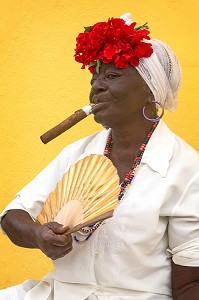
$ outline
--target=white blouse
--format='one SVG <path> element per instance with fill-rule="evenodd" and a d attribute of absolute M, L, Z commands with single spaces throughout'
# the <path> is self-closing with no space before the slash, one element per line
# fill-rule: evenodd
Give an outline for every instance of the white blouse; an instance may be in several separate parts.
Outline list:
<path fill-rule="evenodd" d="M 171 257 L 176 264 L 187 266 L 199 266 L 199 157 L 198 153 L 168 129 L 164 122 L 160 121 L 149 142 L 143 155 L 141 163 L 135 174 L 133 181 L 121 203 L 116 208 L 113 217 L 102 224 L 85 243 L 74 243 L 73 250 L 64 257 L 54 261 L 54 271 L 48 274 L 32 289 L 26 295 L 25 300 L 53 299 L 58 300 L 62 299 L 75 300 L 93 299 L 94 295 L 100 300 L 166 300 L 171 299 Z M 44 201 L 70 166 L 80 159 L 93 153 L 102 154 L 104 150 L 110 131 L 104 130 L 93 135 L 80 140 L 68 146 L 31 182 L 20 191 L 15 198 L 2 213 L 1 218 L 9 209 L 24 209 L 35 219 L 39 213 Z M 50 296 L 54 287 L 54 296 Z"/>

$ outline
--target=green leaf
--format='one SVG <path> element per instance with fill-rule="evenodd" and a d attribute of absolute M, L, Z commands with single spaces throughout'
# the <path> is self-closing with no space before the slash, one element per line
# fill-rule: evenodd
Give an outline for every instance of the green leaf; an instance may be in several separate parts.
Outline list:
<path fill-rule="evenodd" d="M 92 62 L 89 63 L 89 67 L 96 65 L 96 61 Z"/>
<path fill-rule="evenodd" d="M 97 59 L 96 64 L 96 70 L 95 68 L 96 73 L 98 73 L 99 74 L 101 63 L 100 59 Z"/>
<path fill-rule="evenodd" d="M 86 26 L 85 27 L 84 26 L 85 32 L 89 32 L 92 26 Z"/>
<path fill-rule="evenodd" d="M 146 23 L 140 26 L 135 28 L 136 31 L 143 30 L 143 29 L 147 29 L 148 31 L 149 27 L 147 24 L 149 23 L 147 21 Z"/>

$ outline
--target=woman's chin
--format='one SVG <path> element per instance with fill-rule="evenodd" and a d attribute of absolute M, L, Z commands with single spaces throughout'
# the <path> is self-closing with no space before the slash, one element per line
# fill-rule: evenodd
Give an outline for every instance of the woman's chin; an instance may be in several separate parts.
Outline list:
<path fill-rule="evenodd" d="M 102 125 L 104 129 L 109 130 L 107 129 L 111 128 L 103 124 L 100 125 Z"/>
<path fill-rule="evenodd" d="M 100 112 L 98 112 L 94 114 L 94 118 L 95 122 L 100 123 L 98 124 L 102 124 L 104 120 L 103 116 L 101 116 Z"/>
<path fill-rule="evenodd" d="M 105 128 L 112 128 L 112 126 L 111 125 L 115 123 L 116 120 L 115 119 L 110 111 L 106 110 L 99 110 L 95 112 L 94 113 L 94 119 L 96 123 L 100 124 Z"/>
<path fill-rule="evenodd" d="M 98 113 L 95 114 L 94 117 L 95 122 L 102 125 L 104 127 L 110 127 L 106 124 L 107 122 L 105 120 L 104 116 L 101 115 L 99 111 Z"/>

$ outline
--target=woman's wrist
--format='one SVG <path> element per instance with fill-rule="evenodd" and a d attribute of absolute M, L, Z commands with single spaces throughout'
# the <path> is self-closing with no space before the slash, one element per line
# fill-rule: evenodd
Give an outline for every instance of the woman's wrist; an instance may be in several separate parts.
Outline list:
<path fill-rule="evenodd" d="M 38 248 L 37 239 L 38 234 L 38 230 L 41 225 L 33 221 L 33 220 L 29 214 L 25 211 L 15 209 L 17 210 L 12 210 L 8 211 L 6 215 L 3 217 L 2 222 L 1 224 L 4 231 L 6 233 L 13 243 L 19 246 L 29 248 Z"/>
<path fill-rule="evenodd" d="M 179 292 L 178 296 L 174 297 L 174 300 L 199 300 L 199 281 L 195 282 L 194 282 L 182 288 L 184 289 L 180 291 Z"/>

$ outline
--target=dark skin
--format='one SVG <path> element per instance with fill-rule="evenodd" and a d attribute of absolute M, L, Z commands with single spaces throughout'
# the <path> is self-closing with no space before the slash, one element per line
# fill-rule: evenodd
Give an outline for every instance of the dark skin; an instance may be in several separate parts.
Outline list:
<path fill-rule="evenodd" d="M 173 299 L 176 300 L 198 300 L 199 298 L 199 267 L 193 267 L 181 266 L 177 265 L 172 262 L 172 289 Z"/>
<path fill-rule="evenodd" d="M 143 118 L 142 111 L 143 107 L 146 107 L 145 114 L 150 118 L 154 118 L 157 116 L 155 104 L 152 103 L 153 95 L 135 68 L 130 66 L 126 69 L 118 69 L 112 64 L 102 64 L 99 74 L 94 73 L 91 82 L 90 102 L 95 104 L 93 111 L 95 121 L 107 127 L 112 128 L 113 146 L 110 158 L 117 169 L 121 183 L 130 169 L 137 153 L 152 125 L 150 121 Z M 38 248 L 50 258 L 55 259 L 62 257 L 72 250 L 72 239 L 70 235 L 66 235 L 67 228 L 55 222 L 42 225 L 35 223 L 25 211 L 19 210 L 13 210 L 8 212 L 2 221 L 2 227 L 14 243 L 20 246 L 30 248 Z M 199 300 L 199 267 L 183 267 L 172 263 L 172 285 L 173 299 L 178 300 Z"/>
<path fill-rule="evenodd" d="M 142 109 L 145 105 L 147 114 L 150 118 L 156 116 L 156 109 L 153 102 L 152 104 L 153 96 L 143 80 L 135 68 L 131 67 L 124 69 L 118 69 L 112 64 L 107 65 L 103 64 L 100 70 L 100 74 L 94 73 L 91 82 L 92 87 L 90 95 L 90 102 L 95 104 L 93 110 L 95 121 L 105 126 L 112 128 L 113 146 L 110 157 L 118 172 L 121 181 L 123 181 L 126 175 L 131 168 L 134 159 L 147 134 L 150 130 L 152 125 L 150 121 L 145 120 L 142 114 Z"/>
<path fill-rule="evenodd" d="M 27 248 L 34 248 L 39 249 L 48 257 L 54 260 L 60 258 L 64 256 L 72 250 L 72 239 L 71 235 L 65 235 L 69 228 L 55 222 L 48 223 L 44 225 L 42 225 L 35 223 L 27 212 L 22 210 L 10 210 L 2 220 L 2 227 L 9 237 L 13 243 L 19 246 Z"/>

